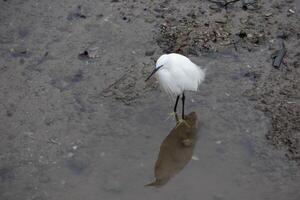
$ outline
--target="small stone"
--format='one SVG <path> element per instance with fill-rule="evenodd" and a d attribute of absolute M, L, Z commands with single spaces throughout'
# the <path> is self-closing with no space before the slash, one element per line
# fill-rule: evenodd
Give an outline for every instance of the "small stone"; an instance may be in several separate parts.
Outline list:
<path fill-rule="evenodd" d="M 73 150 L 77 150 L 78 146 L 76 145 L 75 144 L 72 148 Z"/>
<path fill-rule="evenodd" d="M 98 51 L 99 48 L 97 47 L 92 47 L 90 48 L 89 48 L 78 55 L 78 57 L 80 60 L 84 60 L 97 58 L 100 57 Z"/>
<path fill-rule="evenodd" d="M 156 19 L 150 18 L 145 18 L 145 22 L 148 23 L 153 23 L 155 20 Z"/>
<path fill-rule="evenodd" d="M 288 10 L 288 11 L 293 14 L 295 14 L 295 11 L 291 9 Z"/>
<path fill-rule="evenodd" d="M 155 50 L 149 50 L 145 52 L 145 56 L 152 56 L 155 52 Z"/>
<path fill-rule="evenodd" d="M 227 23 L 227 19 L 225 18 L 218 18 L 220 19 L 215 19 L 215 21 L 216 23 L 225 24 Z"/>
<path fill-rule="evenodd" d="M 87 17 L 87 16 L 79 12 L 72 12 L 68 14 L 67 19 L 68 20 L 70 21 L 80 19 L 86 19 Z"/>
<path fill-rule="evenodd" d="M 95 17 L 100 18 L 101 18 L 105 15 L 102 14 L 99 14 Z"/>
<path fill-rule="evenodd" d="M 221 9 L 218 5 L 214 4 L 213 4 L 209 6 L 209 8 L 215 11 L 220 12 L 221 10 Z"/>
<path fill-rule="evenodd" d="M 248 22 L 248 18 L 240 18 L 240 22 L 243 24 L 246 24 Z"/>
<path fill-rule="evenodd" d="M 271 13 L 265 13 L 265 16 L 268 17 L 272 16 L 274 14 L 270 12 Z"/>
<path fill-rule="evenodd" d="M 247 38 L 253 38 L 253 34 L 249 33 L 247 34 Z"/>
<path fill-rule="evenodd" d="M 88 53 L 90 58 L 95 58 L 99 57 L 98 52 L 98 47 L 93 47 L 88 49 Z"/>
<path fill-rule="evenodd" d="M 29 54 L 29 49 L 24 47 L 18 47 L 10 49 L 11 55 L 14 57 L 29 57 L 30 53 Z"/>

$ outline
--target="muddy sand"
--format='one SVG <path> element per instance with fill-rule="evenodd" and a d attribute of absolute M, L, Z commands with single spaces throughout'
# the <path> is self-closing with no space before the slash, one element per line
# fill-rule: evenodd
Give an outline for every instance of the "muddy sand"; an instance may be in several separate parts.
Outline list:
<path fill-rule="evenodd" d="M 0 4 L 0 122 L 0 200 L 87 199 L 205 199 L 209 200 L 242 199 L 300 200 L 300 143 L 300 81 L 299 77 L 300 37 L 300 2 L 296 0 L 242 0 L 226 1 L 222 0 L 126 1 L 119 0 L 101 1 L 92 0 L 86 1 L 75 0 L 53 1 L 23 0 L 2 0 Z M 145 84 L 144 79 L 152 71 L 156 59 L 163 53 L 177 52 L 188 56 L 191 60 L 207 69 L 207 76 L 198 93 L 186 93 L 186 113 L 196 112 L 200 126 L 191 161 L 184 160 L 185 167 L 160 188 L 143 186 L 154 180 L 154 169 L 161 145 L 175 125 L 175 120 L 168 116 L 174 104 L 159 88 L 155 78 Z"/>

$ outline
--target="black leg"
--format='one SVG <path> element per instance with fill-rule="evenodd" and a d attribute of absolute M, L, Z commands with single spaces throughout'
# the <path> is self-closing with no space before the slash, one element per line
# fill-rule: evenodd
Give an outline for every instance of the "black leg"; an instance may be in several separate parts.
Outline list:
<path fill-rule="evenodd" d="M 178 95 L 176 100 L 174 108 L 174 111 L 176 114 L 177 106 L 180 95 Z"/>
<path fill-rule="evenodd" d="M 183 92 L 182 97 L 182 119 L 184 119 L 184 108 L 185 100 L 185 96 Z"/>

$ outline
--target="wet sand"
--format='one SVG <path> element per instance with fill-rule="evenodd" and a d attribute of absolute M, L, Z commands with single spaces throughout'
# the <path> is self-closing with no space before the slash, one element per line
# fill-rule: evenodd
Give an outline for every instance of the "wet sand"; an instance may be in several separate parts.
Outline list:
<path fill-rule="evenodd" d="M 264 199 L 295 200 L 300 198 L 299 185 L 300 180 L 299 161 L 299 45 L 299 2 L 295 0 L 283 1 L 240 1 L 226 5 L 220 1 L 123 1 L 119 0 L 105 1 L 72 1 L 68 0 L 43 2 L 35 0 L 7 0 L 1 2 L 0 22 L 0 122 L 0 200 L 43 199 L 196 199 L 218 200 L 225 199 Z M 191 160 L 181 172 L 160 188 L 143 186 L 154 178 L 153 171 L 161 144 L 176 122 L 168 116 L 174 104 L 159 88 L 155 79 L 146 84 L 144 80 L 153 68 L 155 60 L 164 52 L 176 51 L 189 56 L 192 61 L 207 68 L 207 77 L 197 93 L 186 93 L 186 113 L 196 112 L 201 125 L 194 151 L 195 160 Z M 278 69 L 272 66 L 272 57 L 280 47 L 283 40 L 288 51 Z"/>

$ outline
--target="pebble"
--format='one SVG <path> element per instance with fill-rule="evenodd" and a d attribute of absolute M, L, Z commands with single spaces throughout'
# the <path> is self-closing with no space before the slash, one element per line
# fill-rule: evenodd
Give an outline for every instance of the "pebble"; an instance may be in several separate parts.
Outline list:
<path fill-rule="evenodd" d="M 152 56 L 155 52 L 155 50 L 149 50 L 145 52 L 145 56 Z"/>
<path fill-rule="evenodd" d="M 215 4 L 213 4 L 208 7 L 211 9 L 219 12 L 220 11 L 221 11 L 220 7 Z"/>
<path fill-rule="evenodd" d="M 272 13 L 265 13 L 265 16 L 268 17 L 272 16 L 274 14 Z"/>
<path fill-rule="evenodd" d="M 75 144 L 72 148 L 73 150 L 77 150 L 78 148 L 77 144 L 76 146 Z"/>
<path fill-rule="evenodd" d="M 247 34 L 247 38 L 253 38 L 253 34 L 249 33 Z"/>
<path fill-rule="evenodd" d="M 147 23 L 153 23 L 155 20 L 156 19 L 150 18 L 146 18 L 145 21 Z"/>
<path fill-rule="evenodd" d="M 11 55 L 14 57 L 29 57 L 29 49 L 25 47 L 18 47 L 10 49 Z"/>
<path fill-rule="evenodd" d="M 291 9 L 288 10 L 288 11 L 293 14 L 295 14 L 295 11 Z"/>
<path fill-rule="evenodd" d="M 215 142 L 217 143 L 215 144 L 221 144 L 223 142 L 219 140 Z"/>
<path fill-rule="evenodd" d="M 215 19 L 215 21 L 216 23 L 225 24 L 227 23 L 227 19 L 225 18 L 218 18 L 220 19 Z"/>

